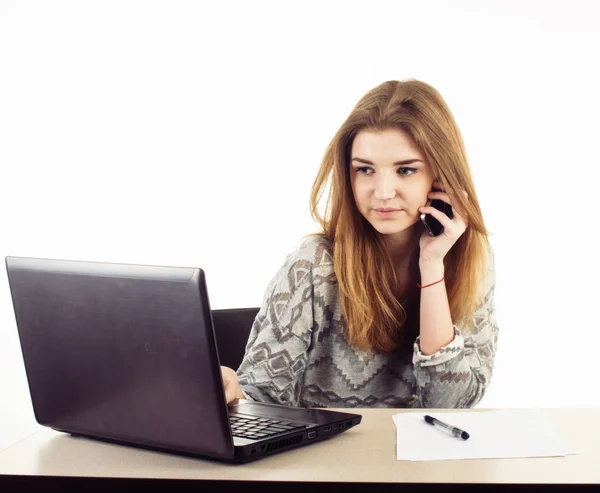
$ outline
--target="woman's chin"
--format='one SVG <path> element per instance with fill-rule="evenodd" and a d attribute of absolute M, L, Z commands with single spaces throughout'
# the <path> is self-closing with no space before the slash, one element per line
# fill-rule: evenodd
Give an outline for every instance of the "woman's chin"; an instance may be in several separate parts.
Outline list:
<path fill-rule="evenodd" d="M 411 230 L 415 227 L 419 227 L 420 223 L 418 219 L 413 221 L 402 221 L 395 224 L 391 223 L 383 224 L 379 223 L 371 224 L 377 232 L 383 235 L 395 235 Z"/>

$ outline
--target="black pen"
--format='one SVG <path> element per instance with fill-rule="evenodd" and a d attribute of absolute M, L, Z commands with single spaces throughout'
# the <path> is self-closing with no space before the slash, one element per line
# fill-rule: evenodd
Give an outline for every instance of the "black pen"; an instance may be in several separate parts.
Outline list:
<path fill-rule="evenodd" d="M 444 429 L 449 432 L 456 437 L 463 438 L 461 439 L 466 440 L 469 438 L 469 434 L 465 431 L 453 426 L 447 424 L 429 415 L 425 415 L 424 418 L 426 422 L 434 426 L 438 426 Z"/>

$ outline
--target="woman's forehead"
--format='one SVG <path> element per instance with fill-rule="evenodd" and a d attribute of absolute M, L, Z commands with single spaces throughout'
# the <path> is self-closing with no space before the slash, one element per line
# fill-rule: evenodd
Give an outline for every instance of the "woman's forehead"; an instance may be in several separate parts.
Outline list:
<path fill-rule="evenodd" d="M 385 165 L 412 159 L 418 159 L 425 162 L 425 157 L 411 137 L 407 133 L 397 129 L 390 129 L 381 131 L 365 129 L 358 132 L 353 141 L 351 150 L 352 158 L 357 157 L 373 162 L 375 164 Z"/>

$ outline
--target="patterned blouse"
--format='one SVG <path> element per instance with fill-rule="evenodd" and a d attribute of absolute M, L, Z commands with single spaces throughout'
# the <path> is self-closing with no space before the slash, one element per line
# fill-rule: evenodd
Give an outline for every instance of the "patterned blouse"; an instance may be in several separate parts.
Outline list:
<path fill-rule="evenodd" d="M 313 236 L 302 241 L 295 252 L 287 256 L 284 263 L 266 289 L 262 306 L 252 327 L 243 360 L 237 372 L 242 390 L 249 399 L 300 407 L 316 407 L 361 408 L 376 407 L 471 408 L 481 400 L 491 380 L 498 335 L 494 304 L 495 273 L 493 251 L 490 246 L 485 299 L 477 309 L 464 335 L 455 324 L 453 341 L 433 355 L 423 355 L 419 349 L 418 327 L 409 328 L 405 344 L 391 354 L 379 354 L 356 349 L 350 346 L 343 335 L 344 322 L 341 312 L 337 281 L 333 268 L 331 245 L 327 238 Z M 413 310 L 418 313 L 418 299 Z"/>

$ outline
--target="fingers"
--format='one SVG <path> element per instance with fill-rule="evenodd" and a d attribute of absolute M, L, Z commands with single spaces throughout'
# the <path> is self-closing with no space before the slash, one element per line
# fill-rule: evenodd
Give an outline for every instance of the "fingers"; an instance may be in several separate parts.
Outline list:
<path fill-rule="evenodd" d="M 451 205 L 451 202 L 448 196 L 445 192 L 429 192 L 427 196 L 430 199 L 439 199 Z"/>
<path fill-rule="evenodd" d="M 444 190 L 442 183 L 438 180 L 436 180 L 432 183 L 432 187 L 437 190 L 432 191 L 428 193 L 427 198 L 430 199 L 436 199 L 441 200 L 446 203 L 453 207 L 453 214 L 460 216 L 461 219 L 466 222 L 463 212 L 460 208 L 453 204 L 448 195 Z M 467 201 L 468 197 L 466 190 L 460 190 Z M 435 215 L 434 217 L 439 220 Z"/>
<path fill-rule="evenodd" d="M 229 404 L 234 398 L 234 393 L 232 389 L 231 382 L 231 380 L 224 380 L 224 387 L 226 399 L 226 402 Z"/>
<path fill-rule="evenodd" d="M 226 402 L 229 404 L 235 398 L 232 384 L 232 374 L 233 370 L 229 367 L 221 366 L 221 370 L 223 382 L 226 398 Z"/>
<path fill-rule="evenodd" d="M 432 183 L 432 188 L 437 189 L 441 191 L 445 191 L 444 187 L 442 183 L 439 179 L 435 179 Z M 466 191 L 462 190 L 461 191 L 465 197 L 466 198 L 467 198 L 467 194 Z"/>
<path fill-rule="evenodd" d="M 419 207 L 419 211 L 423 213 L 430 214 L 436 219 L 443 225 L 445 229 L 449 228 L 453 224 L 451 219 L 445 214 L 434 207 L 428 206 Z"/>
<path fill-rule="evenodd" d="M 462 217 L 457 214 L 454 214 L 454 218 L 450 219 L 447 215 L 435 208 L 431 207 L 421 207 L 419 211 L 430 214 L 440 222 L 444 228 L 443 231 L 443 235 L 456 240 L 463 234 L 466 229 L 466 222 Z"/>
<path fill-rule="evenodd" d="M 443 232 L 445 236 L 456 239 L 462 235 L 466 229 L 467 223 L 464 218 L 455 211 L 453 219 L 451 219 L 444 213 L 433 207 L 422 207 L 418 210 L 425 213 L 430 214 L 440 222 L 444 228 Z"/>
<path fill-rule="evenodd" d="M 228 367 L 221 366 L 221 370 L 224 388 L 226 399 L 227 405 L 237 399 L 244 399 L 236 372 L 232 369 Z"/>

